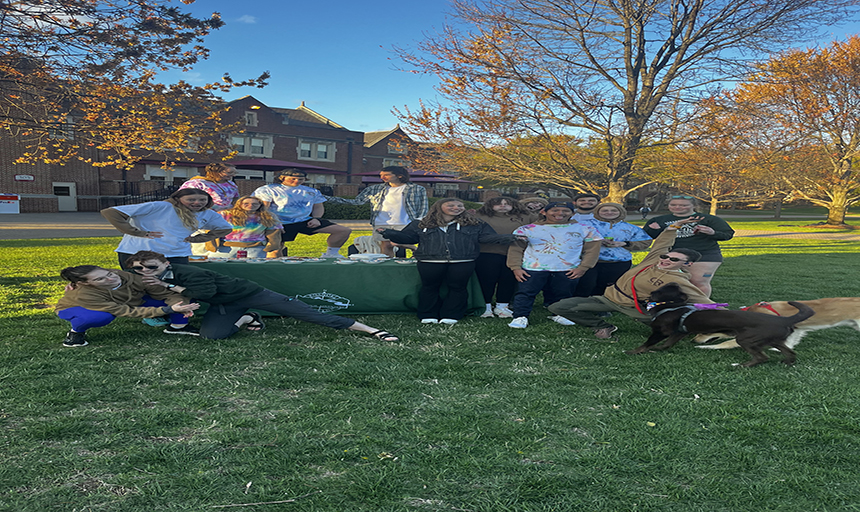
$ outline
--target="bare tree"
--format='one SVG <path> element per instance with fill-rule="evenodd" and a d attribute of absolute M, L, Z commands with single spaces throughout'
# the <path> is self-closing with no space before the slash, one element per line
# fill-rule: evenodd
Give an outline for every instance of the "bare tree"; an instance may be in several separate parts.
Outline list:
<path fill-rule="evenodd" d="M 477 2 L 454 0 L 452 16 L 456 23 L 422 41 L 415 50 L 397 49 L 408 69 L 438 76 L 441 101 L 423 102 L 416 108 L 395 111 L 415 138 L 492 153 L 516 138 L 570 136 L 587 140 L 590 146 L 603 146 L 605 153 L 598 169 L 600 182 L 591 181 L 581 187 L 607 189 L 609 199 L 620 201 L 629 193 L 628 180 L 637 167 L 637 154 L 643 147 L 674 144 L 680 140 L 678 128 L 697 114 L 694 106 L 700 98 L 712 94 L 720 80 L 743 76 L 748 59 L 763 56 L 774 49 L 791 46 L 815 36 L 815 27 L 844 20 L 855 5 L 854 0 L 692 0 L 488 0 Z M 559 166 L 575 182 L 585 179 L 581 168 Z M 525 181 L 532 178 L 526 169 L 520 178 Z"/>

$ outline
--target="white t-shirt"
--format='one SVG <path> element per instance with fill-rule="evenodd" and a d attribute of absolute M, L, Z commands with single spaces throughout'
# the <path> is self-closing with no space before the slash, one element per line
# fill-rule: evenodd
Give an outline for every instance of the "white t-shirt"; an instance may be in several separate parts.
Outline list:
<path fill-rule="evenodd" d="M 375 225 L 405 225 L 410 223 L 410 219 L 405 209 L 404 196 L 407 186 L 389 186 L 382 203 L 380 211 L 374 221 Z"/>
<path fill-rule="evenodd" d="M 524 251 L 522 267 L 525 270 L 554 271 L 565 271 L 578 267 L 581 261 L 583 246 L 584 242 L 603 240 L 592 226 L 582 223 L 573 222 L 565 224 L 533 224 L 522 226 L 513 231 L 514 235 L 528 237 L 528 245 Z"/>
<path fill-rule="evenodd" d="M 158 252 L 167 257 L 184 257 L 192 254 L 190 243 L 183 240 L 197 230 L 186 228 L 177 214 L 172 203 L 165 201 L 154 201 L 145 203 L 117 206 L 113 208 L 131 217 L 130 222 L 133 226 L 145 231 L 158 231 L 163 234 L 163 238 L 144 238 L 125 234 L 115 252 L 130 254 L 143 250 Z M 198 229 L 204 230 L 223 229 L 228 229 L 232 230 L 232 226 L 220 214 L 208 209 L 195 213 L 198 220 Z"/>

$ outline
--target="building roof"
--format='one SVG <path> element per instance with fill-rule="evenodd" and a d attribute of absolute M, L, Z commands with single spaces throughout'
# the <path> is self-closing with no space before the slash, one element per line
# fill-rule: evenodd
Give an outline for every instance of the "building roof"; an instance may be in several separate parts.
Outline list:
<path fill-rule="evenodd" d="M 399 131 L 403 133 L 398 123 L 393 129 L 381 131 L 365 132 L 364 137 L 364 147 L 371 147 L 384 139 L 390 135 L 394 133 Z"/>
<path fill-rule="evenodd" d="M 304 101 L 302 101 L 301 105 L 295 109 L 274 107 L 270 107 L 273 111 L 287 116 L 292 121 L 296 121 L 315 124 L 322 124 L 333 128 L 342 129 L 346 129 L 346 128 L 305 106 Z"/>

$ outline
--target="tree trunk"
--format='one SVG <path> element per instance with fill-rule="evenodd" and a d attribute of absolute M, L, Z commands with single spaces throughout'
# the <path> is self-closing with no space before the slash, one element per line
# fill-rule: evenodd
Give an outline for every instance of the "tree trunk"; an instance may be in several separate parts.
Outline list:
<path fill-rule="evenodd" d="M 608 194 L 604 201 L 614 202 L 620 204 L 624 204 L 627 191 L 621 182 L 617 181 L 610 181 L 608 184 Z"/>
<path fill-rule="evenodd" d="M 775 203 L 774 219 L 780 219 L 781 217 L 782 200 L 777 200 Z"/>
<path fill-rule="evenodd" d="M 719 203 L 717 200 L 713 199 L 710 203 L 709 212 L 710 215 L 716 215 L 717 213 Z"/>
<path fill-rule="evenodd" d="M 832 190 L 832 199 L 827 206 L 828 210 L 826 225 L 844 225 L 848 209 L 848 205 L 847 201 L 848 195 L 848 191 L 842 186 Z"/>

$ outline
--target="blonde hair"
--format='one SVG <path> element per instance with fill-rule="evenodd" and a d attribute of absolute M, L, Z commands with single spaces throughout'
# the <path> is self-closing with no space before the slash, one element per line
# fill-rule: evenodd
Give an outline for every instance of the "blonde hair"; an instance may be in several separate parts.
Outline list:
<path fill-rule="evenodd" d="M 278 224 L 278 219 L 265 208 L 262 201 L 255 197 L 250 195 L 246 195 L 239 198 L 235 201 L 234 206 L 227 210 L 221 211 L 222 215 L 226 214 L 230 216 L 230 222 L 237 226 L 245 226 L 247 222 L 249 214 L 256 214 L 259 218 L 260 224 L 267 228 L 272 228 Z M 260 202 L 260 207 L 255 211 L 249 212 L 241 208 L 240 205 L 246 199 L 254 199 Z"/>
<path fill-rule="evenodd" d="M 202 189 L 188 188 L 186 189 L 181 189 L 173 193 L 166 201 L 172 204 L 176 213 L 183 225 L 193 231 L 197 230 L 199 226 L 198 219 L 195 213 L 183 205 L 179 200 L 182 197 L 193 195 L 202 195 L 207 197 L 208 199 L 205 209 L 211 208 L 214 202 L 211 196 Z"/>

